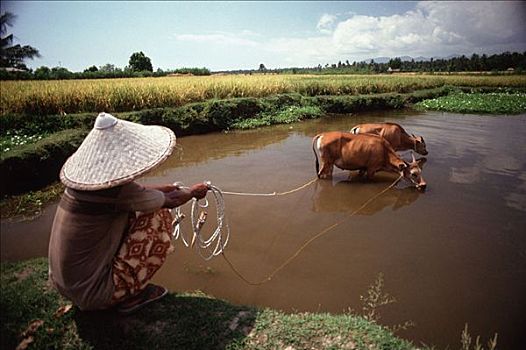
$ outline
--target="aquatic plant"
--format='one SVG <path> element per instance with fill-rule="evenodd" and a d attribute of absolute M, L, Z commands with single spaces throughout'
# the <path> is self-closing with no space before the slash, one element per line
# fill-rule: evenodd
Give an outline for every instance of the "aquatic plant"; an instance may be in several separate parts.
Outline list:
<path fill-rule="evenodd" d="M 485 350 L 484 346 L 480 342 L 480 336 L 476 336 L 475 344 L 473 344 L 473 348 L 471 347 L 472 343 L 472 339 L 470 334 L 468 330 L 468 324 L 466 323 L 464 329 L 461 334 L 461 342 L 462 346 L 461 350 Z M 497 338 L 498 334 L 496 332 L 491 340 L 489 340 L 487 344 L 488 346 L 488 350 L 495 350 L 497 345 Z"/>
<path fill-rule="evenodd" d="M 469 93 L 458 92 L 449 95 L 422 101 L 414 106 L 419 109 L 448 111 L 446 112 L 469 113 L 507 114 L 517 114 L 526 112 L 526 93 Z"/>
<path fill-rule="evenodd" d="M 31 134 L 27 134 L 23 132 L 11 131 L 7 131 L 5 136 L 0 136 L 0 152 L 6 152 L 16 147 L 37 142 L 48 135 L 47 133 Z"/>
<path fill-rule="evenodd" d="M 396 302 L 396 298 L 392 296 L 384 291 L 384 278 L 382 273 L 379 273 L 376 278 L 373 284 L 368 287 L 366 296 L 360 295 L 360 299 L 362 303 L 362 316 L 369 321 L 374 322 L 379 324 L 381 317 L 379 312 L 379 308 Z M 412 321 L 405 321 L 404 323 L 393 325 L 395 326 L 388 327 L 394 334 L 398 331 L 407 329 L 415 325 Z"/>
<path fill-rule="evenodd" d="M 265 112 L 252 118 L 240 120 L 232 124 L 232 128 L 237 129 L 249 129 L 276 124 L 288 124 L 300 121 L 306 119 L 311 119 L 319 117 L 324 113 L 318 106 L 290 106 L 277 112 Z"/>

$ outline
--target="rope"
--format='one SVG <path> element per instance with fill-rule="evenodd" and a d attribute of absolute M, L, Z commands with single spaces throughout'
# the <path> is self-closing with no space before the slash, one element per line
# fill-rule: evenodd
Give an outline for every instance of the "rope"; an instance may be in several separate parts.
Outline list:
<path fill-rule="evenodd" d="M 222 253 L 228 242 L 230 234 L 230 228 L 226 219 L 223 194 L 243 196 L 281 196 L 291 194 L 301 190 L 309 186 L 317 180 L 317 177 L 300 186 L 286 192 L 260 193 L 255 193 L 233 192 L 223 191 L 217 187 L 212 185 L 208 180 L 207 183 L 209 191 L 213 193 L 216 206 L 216 211 L 217 227 L 209 238 L 204 239 L 201 230 L 206 221 L 207 215 L 206 211 L 201 210 L 198 214 L 199 209 L 204 209 L 209 207 L 208 199 L 202 204 L 194 198 L 192 202 L 191 214 L 192 232 L 192 237 L 191 241 L 182 233 L 180 223 L 185 217 L 179 206 L 171 210 L 174 217 L 172 224 L 172 235 L 176 241 L 180 236 L 182 243 L 187 247 L 194 247 L 196 240 L 198 241 L 197 249 L 200 256 L 207 261 Z M 177 187 L 187 189 L 189 188 L 180 183 L 174 183 Z M 223 227 L 226 231 L 224 239 L 222 233 Z M 212 245 L 216 247 L 211 249 Z"/>
<path fill-rule="evenodd" d="M 295 192 L 299 191 L 309 186 L 314 183 L 317 179 L 316 177 L 308 182 L 298 187 L 288 191 L 283 192 L 261 193 L 253 193 L 239 192 L 235 192 L 223 191 L 222 193 L 226 195 L 250 196 L 281 196 L 291 194 Z"/>
<path fill-rule="evenodd" d="M 306 241 L 288 258 L 268 275 L 263 279 L 255 282 L 247 279 L 233 264 L 226 255 L 224 251 L 230 235 L 230 229 L 225 217 L 224 206 L 224 200 L 222 194 L 244 195 L 251 196 L 277 196 L 284 195 L 296 192 L 312 184 L 316 179 L 312 180 L 301 186 L 290 191 L 267 194 L 242 193 L 238 192 L 223 192 L 217 187 L 212 185 L 208 182 L 209 189 L 213 193 L 216 204 L 218 225 L 209 239 L 203 240 L 201 236 L 200 231 L 206 219 L 200 215 L 201 221 L 195 219 L 197 215 L 197 207 L 204 208 L 208 207 L 208 200 L 201 206 L 195 198 L 192 204 L 192 222 L 193 234 L 192 243 L 189 244 L 179 228 L 180 220 L 185 217 L 180 211 L 179 207 L 175 208 L 174 213 L 175 218 L 173 224 L 174 230 L 173 235 L 175 240 L 180 236 L 186 247 L 193 246 L 193 243 L 197 237 L 199 244 L 199 253 L 204 259 L 208 261 L 214 256 L 221 255 L 234 273 L 247 284 L 255 286 L 261 285 L 269 281 L 280 271 L 292 262 L 296 258 L 314 241 L 343 223 L 363 209 L 368 205 L 393 187 L 402 179 L 403 175 L 400 175 L 396 180 L 383 190 L 369 199 L 357 209 L 353 211 L 337 222 L 327 227 Z M 214 250 L 208 255 L 203 255 L 202 250 L 208 250 L 216 241 Z M 224 226 L 226 233 L 226 238 L 223 240 L 221 233 Z"/>
<path fill-rule="evenodd" d="M 392 188 L 404 177 L 401 174 L 393 183 L 383 190 L 372 197 L 358 208 L 339 221 L 329 226 L 312 237 L 296 250 L 296 252 L 287 259 L 279 266 L 275 269 L 265 278 L 256 282 L 250 281 L 239 272 L 228 258 L 224 252 L 221 255 L 235 274 L 247 284 L 255 286 L 261 285 L 268 282 L 280 271 L 292 262 L 309 245 L 314 241 L 325 234 L 349 219 L 386 192 Z"/>

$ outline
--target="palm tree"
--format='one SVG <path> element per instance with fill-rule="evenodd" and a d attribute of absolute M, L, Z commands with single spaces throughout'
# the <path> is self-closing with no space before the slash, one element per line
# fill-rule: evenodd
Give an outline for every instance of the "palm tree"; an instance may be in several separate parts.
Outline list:
<path fill-rule="evenodd" d="M 13 34 L 6 34 L 7 28 L 12 26 L 16 17 L 12 12 L 6 12 L 0 15 L 0 67 L 12 67 L 20 69 L 27 69 L 26 65 L 23 63 L 24 59 L 37 57 L 41 57 L 38 50 L 28 45 L 22 46 L 19 44 L 12 46 L 13 38 Z"/>

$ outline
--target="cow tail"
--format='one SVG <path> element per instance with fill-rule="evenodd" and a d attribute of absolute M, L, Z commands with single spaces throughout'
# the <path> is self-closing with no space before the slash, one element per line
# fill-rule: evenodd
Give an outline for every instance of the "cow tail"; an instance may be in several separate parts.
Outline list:
<path fill-rule="evenodd" d="M 321 135 L 316 135 L 313 139 L 312 146 L 315 157 L 315 167 L 317 176 L 319 179 L 319 163 L 318 156 L 316 150 L 316 145 L 317 141 Z"/>

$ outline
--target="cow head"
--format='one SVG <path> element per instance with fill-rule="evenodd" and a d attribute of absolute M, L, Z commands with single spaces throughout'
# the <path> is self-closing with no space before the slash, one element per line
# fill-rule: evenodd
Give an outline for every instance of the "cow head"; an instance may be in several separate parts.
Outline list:
<path fill-rule="evenodd" d="M 413 134 L 412 133 L 412 137 L 414 141 L 414 150 L 418 153 L 422 155 L 427 155 L 428 153 L 425 142 L 422 136 L 416 136 Z"/>
<path fill-rule="evenodd" d="M 405 179 L 410 182 L 416 186 L 417 190 L 424 191 L 427 185 L 422 175 L 422 170 L 423 166 L 427 160 L 425 157 L 416 160 L 413 153 L 411 153 L 412 157 L 412 162 L 405 162 L 400 165 L 400 175 Z"/>

